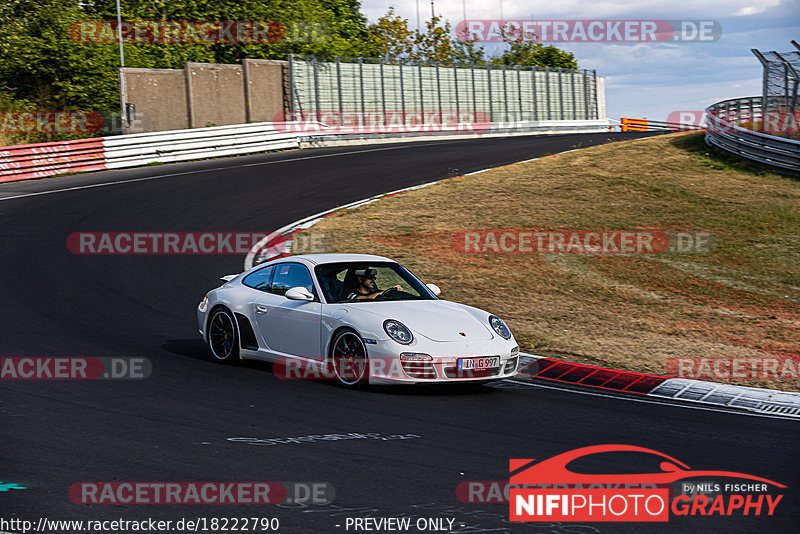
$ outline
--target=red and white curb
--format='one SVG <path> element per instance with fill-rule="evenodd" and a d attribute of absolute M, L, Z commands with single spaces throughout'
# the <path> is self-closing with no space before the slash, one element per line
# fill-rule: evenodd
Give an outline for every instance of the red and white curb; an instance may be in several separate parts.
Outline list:
<path fill-rule="evenodd" d="M 712 382 L 617 370 L 575 363 L 535 355 L 520 353 L 519 377 L 523 379 L 551 381 L 599 389 L 677 400 L 685 402 L 712 405 L 760 413 L 800 418 L 800 393 L 724 384 Z"/>
<path fill-rule="evenodd" d="M 519 377 L 525 380 L 550 381 L 594 389 L 619 392 L 704 405 L 711 405 L 757 413 L 791 417 L 800 419 L 800 393 L 724 384 L 713 382 L 610 369 L 576 363 L 530 354 L 520 353 Z M 450 180 L 481 173 L 505 166 L 503 165 L 385 193 L 330 209 L 286 225 L 259 241 L 246 255 L 244 266 L 245 271 L 263 262 L 291 255 L 294 237 L 330 215 L 355 208 L 393 196 Z M 541 158 L 533 158 L 525 161 L 533 161 Z"/>

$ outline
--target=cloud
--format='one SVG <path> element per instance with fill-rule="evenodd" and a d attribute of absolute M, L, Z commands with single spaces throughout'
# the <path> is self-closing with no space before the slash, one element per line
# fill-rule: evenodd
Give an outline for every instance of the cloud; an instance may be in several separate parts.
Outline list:
<path fill-rule="evenodd" d="M 467 17 L 475 19 L 499 19 L 502 7 L 503 18 L 527 18 L 544 19 L 548 18 L 579 19 L 599 18 L 608 19 L 622 18 L 639 19 L 658 18 L 666 20 L 685 19 L 714 19 L 722 17 L 738 16 L 743 17 L 773 11 L 793 12 L 796 20 L 798 11 L 798 0 L 697 0 L 677 5 L 674 0 L 603 0 L 592 2 L 581 0 L 563 0 L 557 3 L 550 0 L 466 0 Z M 402 2 L 388 2 L 384 0 L 362 0 L 362 9 L 372 21 L 385 13 L 392 4 L 395 10 L 413 23 L 416 19 L 416 2 L 406 0 Z M 459 0 L 439 0 L 434 3 L 436 15 L 442 15 L 455 24 L 463 18 L 463 2 Z M 422 20 L 429 18 L 432 4 L 426 0 L 420 0 L 418 4 Z"/>
<path fill-rule="evenodd" d="M 595 2 L 580 0 L 502 0 L 502 12 L 505 19 L 567 20 L 572 19 L 717 20 L 722 25 L 722 36 L 718 41 L 702 43 L 615 44 L 557 43 L 558 47 L 574 53 L 581 68 L 593 69 L 606 78 L 607 111 L 610 117 L 641 116 L 663 120 L 671 111 L 703 109 L 716 101 L 737 97 L 760 95 L 762 67 L 750 49 L 789 51 L 794 50 L 790 41 L 800 35 L 800 0 L 699 0 L 681 5 L 672 0 L 602 0 Z M 394 4 L 398 14 L 409 19 L 412 27 L 416 25 L 416 3 L 407 1 L 393 3 L 380 0 L 362 0 L 363 11 L 373 22 Z M 468 0 L 465 5 L 469 19 L 500 19 L 500 0 L 477 1 Z M 461 0 L 435 1 L 435 11 L 454 25 L 463 19 L 463 4 Z M 422 22 L 430 17 L 430 1 L 420 0 L 419 7 Z M 502 45 L 487 46 L 489 52 L 497 52 Z"/>

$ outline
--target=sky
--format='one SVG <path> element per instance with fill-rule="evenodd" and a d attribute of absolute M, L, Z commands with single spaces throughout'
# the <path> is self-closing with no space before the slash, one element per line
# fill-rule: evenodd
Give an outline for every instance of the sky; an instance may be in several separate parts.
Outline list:
<path fill-rule="evenodd" d="M 790 43 L 792 39 L 800 41 L 800 0 L 697 0 L 687 3 L 670 0 L 599 0 L 595 1 L 561 0 L 437 0 L 434 4 L 435 13 L 450 22 L 453 27 L 463 20 L 465 6 L 468 20 L 619 20 L 717 21 L 722 29 L 718 40 L 707 42 L 622 43 L 561 42 L 552 44 L 575 54 L 580 69 L 595 69 L 606 80 L 607 115 L 614 121 L 622 117 L 645 117 L 654 120 L 664 120 L 675 112 L 702 110 L 718 101 L 761 94 L 762 66 L 751 50 L 787 52 L 798 50 Z M 417 1 L 361 0 L 363 12 L 373 23 L 393 6 L 399 15 L 408 19 L 410 28 L 417 27 Z M 428 0 L 419 0 L 420 19 L 430 18 L 432 3 Z M 494 53 L 500 45 L 491 44 L 487 50 Z"/>

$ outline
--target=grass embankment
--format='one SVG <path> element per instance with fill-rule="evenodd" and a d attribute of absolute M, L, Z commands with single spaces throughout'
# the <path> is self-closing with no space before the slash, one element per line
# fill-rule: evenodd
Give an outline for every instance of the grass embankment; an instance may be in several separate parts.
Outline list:
<path fill-rule="evenodd" d="M 708 150 L 700 134 L 675 134 L 584 149 L 451 180 L 331 216 L 308 231 L 323 234 L 334 252 L 370 252 L 396 258 L 424 279 L 442 287 L 442 297 L 486 309 L 506 319 L 524 351 L 615 368 L 665 374 L 668 359 L 691 357 L 763 358 L 788 357 L 800 359 L 800 181 L 759 170 Z M 503 228 L 542 230 L 622 230 L 707 231 L 713 233 L 716 245 L 710 252 L 685 254 L 545 254 L 463 253 L 454 244 L 453 235 L 466 230 Z M 733 383 L 800 391 L 800 380 L 781 379 L 729 379 Z"/>

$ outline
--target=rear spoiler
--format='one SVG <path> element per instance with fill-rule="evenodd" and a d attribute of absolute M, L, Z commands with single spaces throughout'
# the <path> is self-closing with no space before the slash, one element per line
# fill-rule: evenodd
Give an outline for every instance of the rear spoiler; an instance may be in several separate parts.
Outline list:
<path fill-rule="evenodd" d="M 220 277 L 221 280 L 225 282 L 228 282 L 240 275 L 236 274 L 230 274 L 228 275 L 227 275 Z"/>

